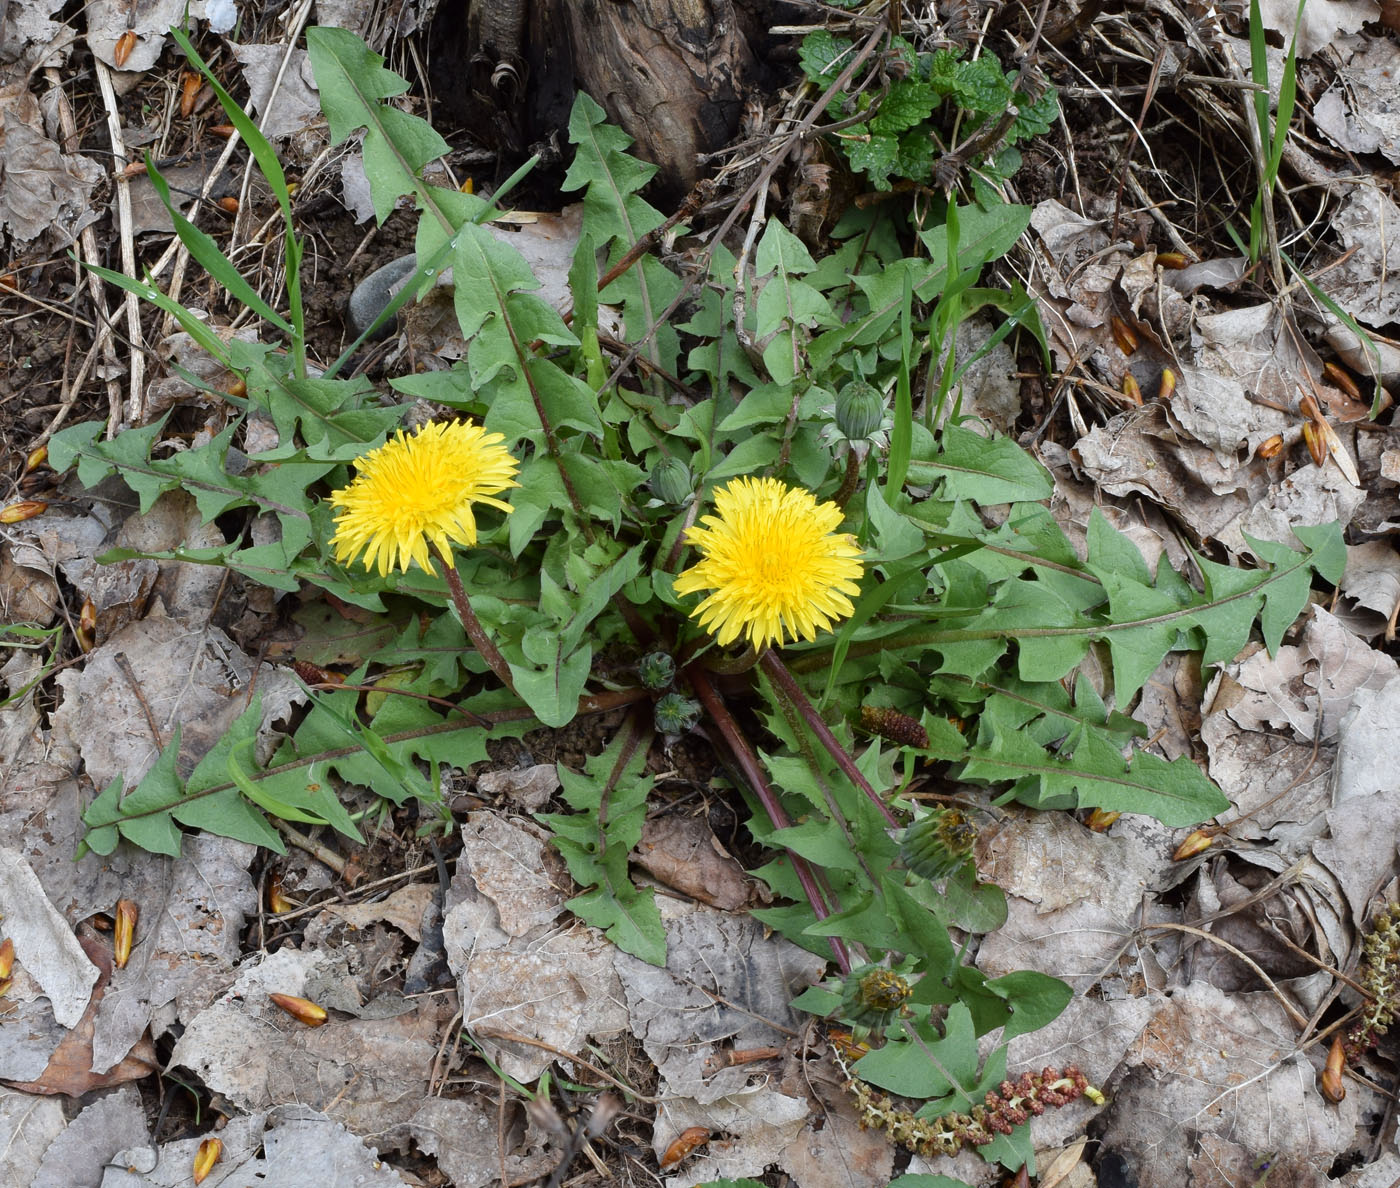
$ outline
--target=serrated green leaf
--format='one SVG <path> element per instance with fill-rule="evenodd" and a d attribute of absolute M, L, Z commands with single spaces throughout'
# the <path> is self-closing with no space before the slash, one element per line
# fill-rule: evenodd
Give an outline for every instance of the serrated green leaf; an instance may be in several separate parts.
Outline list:
<path fill-rule="evenodd" d="M 1200 770 L 1185 756 L 1169 762 L 1148 752 L 1137 751 L 1126 761 L 1118 749 L 1098 731 L 1082 730 L 1072 754 L 1052 755 L 1027 735 L 998 720 L 996 706 L 989 706 L 980 719 L 978 744 L 969 749 L 959 777 L 977 782 L 1027 781 L 1041 798 L 1071 796 L 1080 807 L 1145 814 L 1177 828 L 1205 821 L 1229 807 L 1229 802 Z"/>
<path fill-rule="evenodd" d="M 926 121 L 941 99 L 929 84 L 910 78 L 893 83 L 888 93 L 881 102 L 877 113 L 870 122 L 872 132 L 882 135 L 896 134 Z"/>
<path fill-rule="evenodd" d="M 837 37 L 825 29 L 817 29 L 807 35 L 799 48 L 799 61 L 808 78 L 824 87 L 830 86 L 845 67 L 853 42 L 846 38 Z"/>
<path fill-rule="evenodd" d="M 653 777 L 642 775 L 651 734 L 632 723 L 618 734 L 601 754 L 587 759 L 583 775 L 560 764 L 561 794 L 575 814 L 536 814 L 554 833 L 554 842 L 575 881 L 590 889 L 566 905 L 605 932 L 618 946 L 653 965 L 665 964 L 665 931 L 649 890 L 640 893 L 627 878 L 628 855 L 640 838 Z"/>
<path fill-rule="evenodd" d="M 360 128 L 366 129 L 363 145 L 364 165 L 378 222 L 384 223 L 400 196 L 416 192 L 422 197 L 421 167 L 449 151 L 446 141 L 425 121 L 380 102 L 408 90 L 408 82 L 384 66 L 384 59 L 348 30 L 331 27 L 312 27 L 306 33 L 308 51 L 322 106 L 329 122 L 332 144 L 340 144 Z"/>
<path fill-rule="evenodd" d="M 842 144 L 846 151 L 851 168 L 866 174 L 871 184 L 878 190 L 888 190 L 892 187 L 889 178 L 899 161 L 899 140 L 895 135 L 875 133 L 864 124 L 855 124 L 843 135 Z"/>

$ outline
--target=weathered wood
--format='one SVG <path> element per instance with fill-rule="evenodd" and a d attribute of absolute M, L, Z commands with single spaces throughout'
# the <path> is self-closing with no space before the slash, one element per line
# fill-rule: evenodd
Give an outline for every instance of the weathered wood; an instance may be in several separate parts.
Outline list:
<path fill-rule="evenodd" d="M 700 177 L 697 155 L 720 148 L 731 139 L 742 114 L 744 97 L 753 87 L 757 68 L 750 48 L 740 29 L 731 0 L 575 0 L 565 3 L 575 49 L 575 73 L 579 85 L 608 111 L 610 117 L 636 139 L 638 154 L 658 165 L 669 185 L 686 190 Z"/>

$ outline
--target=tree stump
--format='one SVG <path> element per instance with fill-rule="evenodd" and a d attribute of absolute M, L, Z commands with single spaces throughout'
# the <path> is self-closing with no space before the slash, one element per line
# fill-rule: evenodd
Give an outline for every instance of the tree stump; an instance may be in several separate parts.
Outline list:
<path fill-rule="evenodd" d="M 673 194 L 685 193 L 704 172 L 697 157 L 725 146 L 737 129 L 747 95 L 757 87 L 761 71 L 734 0 L 467 0 L 467 4 L 438 10 L 430 36 L 433 52 L 432 81 L 437 99 L 483 142 L 509 156 L 561 145 L 575 89 L 586 91 L 636 142 L 636 154 L 658 166 L 662 187 Z"/>

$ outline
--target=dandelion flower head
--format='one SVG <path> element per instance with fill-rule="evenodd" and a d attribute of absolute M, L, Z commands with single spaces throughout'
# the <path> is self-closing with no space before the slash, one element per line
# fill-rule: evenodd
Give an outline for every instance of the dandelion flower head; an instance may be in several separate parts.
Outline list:
<path fill-rule="evenodd" d="M 863 569 L 856 540 L 849 534 L 835 532 L 844 515 L 836 503 L 818 503 L 810 493 L 770 478 L 740 478 L 715 492 L 716 515 L 707 515 L 687 531 L 686 541 L 699 549 L 703 559 L 676 577 L 675 590 L 683 595 L 705 590 L 713 591 L 690 613 L 724 646 L 743 633 L 758 652 L 789 637 L 811 639 L 854 611 L 849 596 L 857 594 Z"/>
<path fill-rule="evenodd" d="M 332 494 L 331 503 L 339 509 L 331 542 L 336 560 L 345 565 L 363 552 L 363 565 L 386 576 L 396 567 L 406 572 L 414 560 L 431 575 L 434 571 L 429 545 L 433 545 L 449 567 L 453 565 L 452 544 L 475 545 L 478 533 L 472 504 L 480 502 L 510 513 L 509 504 L 491 497 L 520 484 L 514 479 L 520 464 L 502 444 L 504 436 L 465 422 L 436 422 L 425 425 L 412 437 L 398 430 L 394 438 L 355 461 L 357 475 L 350 484 Z"/>

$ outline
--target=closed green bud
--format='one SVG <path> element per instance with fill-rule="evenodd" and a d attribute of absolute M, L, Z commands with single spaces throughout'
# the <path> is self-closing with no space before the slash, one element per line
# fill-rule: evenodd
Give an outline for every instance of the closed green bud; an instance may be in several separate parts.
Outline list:
<path fill-rule="evenodd" d="M 686 465 L 674 457 L 663 457 L 652 470 L 648 483 L 649 488 L 654 496 L 663 503 L 677 507 L 682 505 L 693 495 L 693 484 L 690 472 Z"/>
<path fill-rule="evenodd" d="M 885 415 L 885 403 L 882 393 L 871 384 L 859 379 L 847 383 L 835 397 L 835 418 L 837 426 L 845 437 L 851 441 L 863 441 L 873 436 L 882 426 Z"/>
<path fill-rule="evenodd" d="M 669 735 L 679 735 L 689 732 L 697 724 L 700 714 L 700 705 L 676 693 L 668 693 L 659 699 L 654 705 L 654 723 L 658 732 Z"/>
<path fill-rule="evenodd" d="M 667 688 L 673 683 L 676 669 L 674 659 L 666 652 L 656 651 L 643 656 L 638 665 L 639 674 L 642 685 L 649 690 L 659 691 Z"/>

